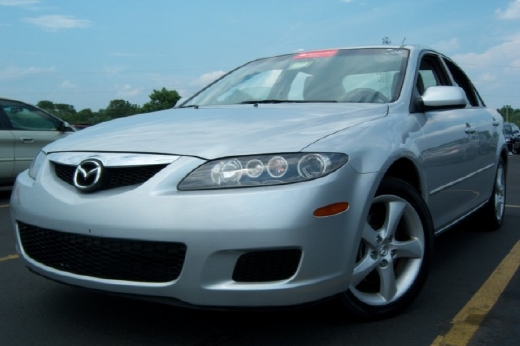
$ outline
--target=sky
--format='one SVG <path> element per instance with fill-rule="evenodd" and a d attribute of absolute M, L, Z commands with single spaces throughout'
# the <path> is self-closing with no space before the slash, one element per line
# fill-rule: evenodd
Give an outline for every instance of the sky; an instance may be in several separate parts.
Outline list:
<path fill-rule="evenodd" d="M 107 108 L 111 100 L 121 99 L 140 106 L 148 101 L 153 90 L 175 90 L 183 97 L 187 97 L 220 75 L 246 62 L 257 58 L 300 51 L 381 44 L 385 36 L 394 44 L 408 43 L 426 45 L 447 55 L 463 68 L 473 81 L 487 105 L 494 108 L 510 105 L 520 109 L 520 0 L 268 0 L 256 1 L 234 0 L 102 0 L 79 1 L 63 0 L 0 0 L 0 97 L 12 98 L 35 104 L 42 100 L 73 105 L 77 111 L 88 108 L 94 111 Z"/>

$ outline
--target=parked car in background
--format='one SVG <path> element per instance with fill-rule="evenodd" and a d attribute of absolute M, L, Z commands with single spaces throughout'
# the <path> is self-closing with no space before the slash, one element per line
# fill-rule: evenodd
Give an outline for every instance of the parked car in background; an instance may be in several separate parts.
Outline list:
<path fill-rule="evenodd" d="M 53 115 L 39 108 L 23 102 L 4 98 L 0 98 L 0 187 L 12 186 L 17 175 L 28 168 L 33 159 L 41 150 L 46 145 L 75 131 L 74 129 L 65 122 Z"/>
<path fill-rule="evenodd" d="M 174 109 L 123 118 L 95 125 L 48 145 L 38 155 L 29 169 L 18 176 L 11 202 L 12 220 L 21 259 L 34 273 L 69 285 L 193 307 L 226 308 L 282 307 L 335 298 L 350 311 L 368 320 L 394 316 L 411 303 L 425 284 L 431 260 L 434 237 L 474 212 L 492 230 L 499 228 L 504 218 L 507 159 L 502 117 L 493 109 L 487 108 L 466 74 L 450 58 L 425 47 L 408 45 L 324 50 L 294 53 L 255 60 L 237 68 L 183 102 Z"/>
<path fill-rule="evenodd" d="M 92 125 L 83 123 L 81 124 L 72 124 L 73 127 L 77 130 L 82 130 Z"/>
<path fill-rule="evenodd" d="M 504 133 L 509 152 L 513 154 L 515 154 L 520 153 L 520 130 L 518 126 L 514 123 L 513 123 L 508 122 L 504 123 Z"/>

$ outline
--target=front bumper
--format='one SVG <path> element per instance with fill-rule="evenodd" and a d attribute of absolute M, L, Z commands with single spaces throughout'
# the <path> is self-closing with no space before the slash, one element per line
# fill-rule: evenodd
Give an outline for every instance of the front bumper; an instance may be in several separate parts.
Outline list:
<path fill-rule="evenodd" d="M 186 172 L 200 164 L 196 159 L 182 159 L 173 163 L 144 184 L 84 195 L 56 178 L 47 164 L 36 182 L 25 172 L 19 175 L 12 194 L 11 207 L 18 251 L 28 267 L 33 271 L 50 279 L 81 287 L 115 293 L 161 298 L 172 298 L 188 305 L 215 307 L 264 307 L 296 305 L 319 300 L 340 293 L 348 288 L 366 212 L 375 174 L 357 174 L 347 165 L 329 176 L 312 181 L 284 186 L 189 192 L 177 191 L 168 178 L 177 174 L 184 176 Z M 122 252 L 109 246 L 100 245 L 92 255 L 86 246 L 77 254 L 83 258 L 81 271 L 55 256 L 47 265 L 30 256 L 35 252 L 26 248 L 28 243 L 20 235 L 28 225 L 33 230 L 47 232 L 74 240 L 53 245 L 52 251 L 60 251 L 81 239 L 98 244 L 111 244 L 112 240 L 126 244 L 181 244 L 186 248 L 177 276 L 152 278 L 106 274 L 91 269 L 106 250 L 118 259 L 115 265 L 111 260 L 101 260 L 97 267 L 114 266 L 109 272 L 118 273 L 118 265 L 138 260 L 117 258 Z M 318 218 L 312 215 L 315 209 L 337 202 L 349 202 L 350 209 L 334 216 Z M 69 260 L 78 261 L 75 250 L 69 250 Z M 152 259 L 156 259 L 157 250 L 153 248 L 147 252 Z M 166 256 L 161 265 L 168 267 L 168 261 L 177 261 Z"/>

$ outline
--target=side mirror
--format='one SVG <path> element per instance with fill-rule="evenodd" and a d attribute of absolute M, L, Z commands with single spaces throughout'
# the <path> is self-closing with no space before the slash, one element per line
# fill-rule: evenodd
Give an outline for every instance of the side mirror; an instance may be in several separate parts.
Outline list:
<path fill-rule="evenodd" d="M 65 121 L 61 121 L 60 125 L 58 129 L 58 130 L 62 132 L 74 132 L 76 131 L 69 123 Z"/>
<path fill-rule="evenodd" d="M 424 106 L 428 110 L 448 108 L 463 108 L 467 106 L 467 101 L 465 93 L 463 89 L 459 87 L 453 86 L 432 86 L 427 88 L 421 98 Z"/>

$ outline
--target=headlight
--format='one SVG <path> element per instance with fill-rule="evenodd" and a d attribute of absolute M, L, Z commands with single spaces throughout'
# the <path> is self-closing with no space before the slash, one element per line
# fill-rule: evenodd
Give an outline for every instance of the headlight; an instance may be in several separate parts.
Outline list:
<path fill-rule="evenodd" d="M 28 173 L 31 178 L 35 180 L 40 169 L 44 161 L 46 156 L 44 152 L 40 151 L 38 155 L 34 158 L 29 168 L 29 169 Z"/>
<path fill-rule="evenodd" d="M 276 185 L 294 183 L 316 179 L 330 174 L 345 164 L 348 160 L 348 156 L 340 153 L 292 153 L 288 154 L 280 154 L 253 156 L 233 157 L 210 161 L 198 167 L 182 180 L 178 187 L 179 190 L 198 190 Z"/>

